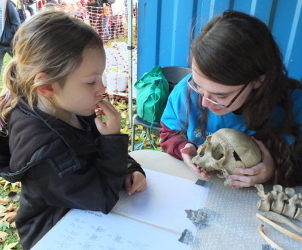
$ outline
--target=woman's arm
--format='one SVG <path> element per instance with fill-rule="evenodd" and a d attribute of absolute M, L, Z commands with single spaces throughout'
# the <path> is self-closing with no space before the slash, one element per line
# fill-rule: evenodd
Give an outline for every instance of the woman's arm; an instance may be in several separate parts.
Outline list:
<path fill-rule="evenodd" d="M 194 172 L 198 174 L 203 178 L 209 178 L 210 174 L 202 172 L 201 170 L 197 168 L 195 164 L 192 163 L 192 159 L 197 153 L 197 146 L 190 142 L 183 136 L 180 135 L 180 131 L 174 131 L 169 129 L 165 124 L 161 122 L 162 129 L 160 131 L 161 143 L 161 147 L 168 153 L 174 157 L 180 160 L 183 160 L 188 167 Z"/>
<path fill-rule="evenodd" d="M 162 129 L 160 129 L 160 135 L 161 143 L 160 145 L 167 153 L 180 160 L 183 160 L 181 152 L 181 150 L 188 142 L 188 141 L 185 137 L 181 135 L 181 131 L 177 131 L 169 129 L 162 121 L 161 123 Z"/>

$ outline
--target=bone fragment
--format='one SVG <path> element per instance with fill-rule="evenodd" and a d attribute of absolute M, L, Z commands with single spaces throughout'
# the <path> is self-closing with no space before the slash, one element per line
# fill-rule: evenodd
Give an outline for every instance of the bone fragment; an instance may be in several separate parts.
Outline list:
<path fill-rule="evenodd" d="M 295 190 L 292 188 L 287 187 L 286 189 L 285 187 L 285 192 L 289 197 L 293 197 L 295 194 Z"/>
<path fill-rule="evenodd" d="M 273 195 L 270 193 L 266 194 L 265 194 L 262 196 L 260 201 L 258 201 L 257 205 L 257 209 L 260 210 L 265 211 L 269 211 L 271 208 L 271 202 L 273 198 Z"/>
<path fill-rule="evenodd" d="M 275 213 L 271 211 L 267 212 L 265 212 L 264 211 L 263 216 L 270 220 L 277 222 L 282 223 L 288 226 L 300 234 L 302 234 L 302 228 L 291 222 L 290 220 L 283 216 L 279 214 Z M 301 240 L 302 242 L 302 238 L 298 236 L 300 242 Z"/>
<path fill-rule="evenodd" d="M 294 219 L 301 221 L 302 221 L 302 209 L 299 207 L 298 206 L 296 213 L 294 217 Z"/>
<path fill-rule="evenodd" d="M 254 187 L 258 190 L 257 195 L 262 198 L 258 201 L 257 205 L 257 209 L 260 210 L 265 211 L 269 211 L 271 208 L 271 203 L 273 199 L 273 195 L 270 193 L 265 194 L 263 185 L 261 184 L 255 184 Z"/>
<path fill-rule="evenodd" d="M 286 216 L 290 218 L 294 218 L 295 214 L 296 214 L 296 210 L 297 210 L 296 206 L 292 206 L 288 204 L 285 203 L 282 213 L 282 215 Z"/>
<path fill-rule="evenodd" d="M 274 197 L 275 201 L 272 202 L 271 206 L 271 210 L 277 213 L 281 214 L 283 210 L 285 204 L 284 200 L 285 202 L 288 198 L 287 196 L 284 192 L 280 192 L 276 194 L 278 195 Z M 273 194 L 273 191 L 272 192 Z"/>
<path fill-rule="evenodd" d="M 298 196 L 301 201 L 302 199 L 302 193 L 299 193 Z"/>
<path fill-rule="evenodd" d="M 294 218 L 296 213 L 298 209 L 296 205 L 297 204 L 297 200 L 299 200 L 298 196 L 299 195 L 295 194 L 288 200 L 288 203 L 285 203 L 284 208 L 282 212 L 282 215 L 284 215 L 291 218 Z"/>
<path fill-rule="evenodd" d="M 277 230 L 286 235 L 298 241 L 302 242 L 302 238 L 295 234 L 280 226 L 272 221 L 271 220 L 277 221 L 274 218 L 278 216 L 272 217 L 270 217 L 272 213 L 282 217 L 287 220 L 287 219 L 280 215 L 272 212 L 264 212 L 265 216 L 264 216 L 260 214 L 256 213 L 256 217 L 257 217 L 265 222 L 276 229 Z M 283 223 L 285 222 L 281 222 L 279 223 Z M 265 217 L 268 216 L 269 218 Z M 294 225 L 296 226 L 295 223 Z"/>
<path fill-rule="evenodd" d="M 280 185 L 274 185 L 273 188 L 273 190 L 277 192 L 277 193 L 281 193 L 283 191 L 283 187 Z"/>
<path fill-rule="evenodd" d="M 264 188 L 262 184 L 255 184 L 254 187 L 259 191 L 257 192 L 261 192 L 261 190 L 264 194 Z"/>
<path fill-rule="evenodd" d="M 295 206 L 300 203 L 300 198 L 299 200 L 298 194 L 295 194 L 292 196 L 291 197 L 288 201 L 289 204 L 293 206 Z"/>
<path fill-rule="evenodd" d="M 257 195 L 262 198 L 265 196 L 264 188 L 262 184 L 255 184 L 254 186 L 257 190 L 257 192 L 258 190 Z"/>
<path fill-rule="evenodd" d="M 278 250 L 282 250 L 284 249 L 279 246 L 267 236 L 266 235 L 263 230 L 264 225 L 262 224 L 257 227 L 259 228 L 257 228 L 262 237 L 268 242 L 266 243 L 269 243 L 274 249 Z"/>

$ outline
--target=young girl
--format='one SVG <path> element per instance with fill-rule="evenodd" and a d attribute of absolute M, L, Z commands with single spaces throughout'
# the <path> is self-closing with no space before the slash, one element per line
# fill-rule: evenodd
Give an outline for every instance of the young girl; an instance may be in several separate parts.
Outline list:
<path fill-rule="evenodd" d="M 204 26 L 200 34 L 191 46 L 191 52 L 192 75 L 188 76 L 176 86 L 170 96 L 161 121 L 162 128 L 160 136 L 162 141 L 161 146 L 170 154 L 177 158 L 182 160 L 194 171 L 198 173 L 203 177 L 209 177 L 209 173 L 202 173 L 191 161 L 193 156 L 197 155 L 196 148 L 203 143 L 207 135 L 211 134 L 222 128 L 234 128 L 253 136 L 262 153 L 262 162 L 248 169 L 237 168 L 237 174 L 230 176 L 232 187 L 247 187 L 270 180 L 285 186 L 302 185 L 302 161 L 301 157 L 302 147 L 302 136 L 301 132 L 302 116 L 302 98 L 301 83 L 289 78 L 284 67 L 278 47 L 266 25 L 258 19 L 250 15 L 234 11 L 228 11 L 214 18 Z"/>
<path fill-rule="evenodd" d="M 103 211 L 108 214 L 118 200 L 120 191 L 124 184 L 128 194 L 145 189 L 146 181 L 143 170 L 128 154 L 128 136 L 120 134 L 120 115 L 111 104 L 103 99 L 104 87 L 101 80 L 105 65 L 105 54 L 100 37 L 85 23 L 62 12 L 42 11 L 23 24 L 17 32 L 14 47 L 15 56 L 5 70 L 4 81 L 5 85 L 1 98 L 2 133 L 0 147 L 1 176 L 12 182 L 22 181 L 22 188 L 20 206 L 16 220 L 17 229 L 24 249 L 29 249 L 72 208 Z M 101 115 L 106 115 L 107 121 L 102 120 Z M 94 114 L 98 109 L 98 117 Z"/>

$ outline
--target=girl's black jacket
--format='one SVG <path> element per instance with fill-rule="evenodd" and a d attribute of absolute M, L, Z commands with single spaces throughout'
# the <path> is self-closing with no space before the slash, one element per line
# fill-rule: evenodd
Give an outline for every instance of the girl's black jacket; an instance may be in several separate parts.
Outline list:
<path fill-rule="evenodd" d="M 16 220 L 16 224 L 22 245 L 25 250 L 29 249 L 63 217 L 71 208 L 102 211 L 104 213 L 109 213 L 118 200 L 126 175 L 136 170 L 145 173 L 138 163 L 128 155 L 128 136 L 123 134 L 107 135 L 101 135 L 96 128 L 94 121 L 95 116 L 87 117 L 79 117 L 85 129 L 78 129 L 39 110 L 32 110 L 25 101 L 21 99 L 10 115 L 7 137 L 0 137 L 0 176 L 11 182 L 21 181 L 22 186 L 21 190 L 20 207 Z"/>

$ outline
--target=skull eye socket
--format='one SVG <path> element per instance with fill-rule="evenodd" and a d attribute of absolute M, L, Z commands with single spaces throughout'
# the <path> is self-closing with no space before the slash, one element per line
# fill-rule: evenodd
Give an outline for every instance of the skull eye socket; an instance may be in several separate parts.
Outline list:
<path fill-rule="evenodd" d="M 241 160 L 238 154 L 237 154 L 234 150 L 233 155 L 236 161 L 241 161 Z"/>
<path fill-rule="evenodd" d="M 212 148 L 212 157 L 216 160 L 221 160 L 219 159 L 223 158 L 224 154 L 223 151 L 224 153 L 223 147 L 220 145 L 216 145 L 216 146 Z"/>

